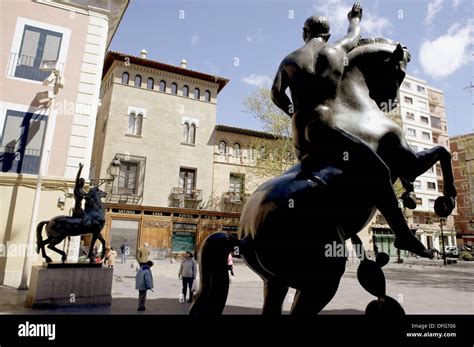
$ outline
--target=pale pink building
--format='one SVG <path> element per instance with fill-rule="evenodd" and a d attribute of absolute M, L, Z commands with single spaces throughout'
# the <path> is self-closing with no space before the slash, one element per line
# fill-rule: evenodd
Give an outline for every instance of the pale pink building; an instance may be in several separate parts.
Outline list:
<path fill-rule="evenodd" d="M 129 0 L 55 0 L 17 0 L 0 3 L 0 178 L 0 284 L 17 285 L 25 252 L 37 174 L 39 169 L 39 156 L 42 149 L 43 137 L 47 139 L 44 148 L 46 167 L 38 221 L 48 219 L 60 214 L 69 214 L 69 209 L 72 205 L 72 189 L 79 162 L 85 164 L 82 177 L 89 178 L 89 174 L 96 114 L 99 101 L 99 95 L 104 55 L 128 6 Z M 53 88 L 44 84 L 51 72 L 43 71 L 39 68 L 44 61 L 56 62 L 64 88 L 60 89 L 56 97 L 54 109 L 48 106 L 48 92 Z"/>

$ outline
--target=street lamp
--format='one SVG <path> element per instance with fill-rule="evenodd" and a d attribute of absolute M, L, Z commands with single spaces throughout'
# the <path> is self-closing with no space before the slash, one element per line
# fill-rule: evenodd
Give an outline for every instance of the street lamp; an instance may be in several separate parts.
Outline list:
<path fill-rule="evenodd" d="M 109 172 L 110 178 L 105 178 L 91 179 L 91 183 L 96 185 L 99 186 L 103 184 L 104 183 L 110 184 L 114 182 L 115 178 L 119 175 L 121 163 L 119 159 L 115 158 L 110 164 L 110 168 Z"/>
<path fill-rule="evenodd" d="M 39 167 L 32 212 L 26 250 L 19 289 L 23 290 L 28 289 L 28 279 L 32 266 L 28 251 L 33 249 L 34 245 L 35 232 L 41 194 L 42 182 L 46 164 L 45 148 L 51 131 L 48 129 L 50 124 L 49 119 L 51 116 L 54 109 L 56 95 L 57 95 L 60 89 L 64 87 L 61 81 L 60 71 L 57 68 L 57 61 L 45 60 L 40 65 L 39 70 L 45 72 L 50 72 L 51 74 L 43 82 L 43 86 L 48 86 L 53 82 L 53 92 L 51 96 L 50 91 L 37 93 L 38 100 L 43 101 L 51 101 L 49 107 L 50 108 L 49 115 L 46 120 L 45 131 L 42 141 L 39 163 Z M 45 93 L 47 98 L 45 100 Z"/>

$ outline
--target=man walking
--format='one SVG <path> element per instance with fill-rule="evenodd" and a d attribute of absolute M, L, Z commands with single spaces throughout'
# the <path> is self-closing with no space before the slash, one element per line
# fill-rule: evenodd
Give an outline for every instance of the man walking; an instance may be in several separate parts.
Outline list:
<path fill-rule="evenodd" d="M 148 255 L 149 257 L 150 253 L 148 246 L 148 243 L 144 243 L 144 246 L 139 249 L 138 254 L 138 261 L 141 267 L 142 266 L 146 264 L 148 260 Z"/>
<path fill-rule="evenodd" d="M 137 311 L 142 311 L 146 310 L 145 305 L 147 290 L 153 291 L 153 278 L 151 270 L 153 263 L 152 261 L 147 261 L 139 270 L 136 275 L 136 288 L 139 292 L 138 302 L 138 306 Z"/>
<path fill-rule="evenodd" d="M 180 279 L 182 279 L 182 283 L 183 287 L 182 289 L 183 299 L 183 303 L 186 298 L 187 289 L 189 286 L 189 296 L 188 303 L 191 303 L 193 298 L 193 293 L 192 291 L 193 283 L 196 277 L 196 263 L 193 256 L 193 253 L 187 252 L 186 258 L 182 261 L 179 272 L 178 277 Z"/>
<path fill-rule="evenodd" d="M 121 251 L 121 256 L 122 264 L 125 264 L 126 262 L 126 260 L 129 254 L 129 247 L 128 243 L 126 239 L 124 239 L 124 240 L 120 247 Z"/>

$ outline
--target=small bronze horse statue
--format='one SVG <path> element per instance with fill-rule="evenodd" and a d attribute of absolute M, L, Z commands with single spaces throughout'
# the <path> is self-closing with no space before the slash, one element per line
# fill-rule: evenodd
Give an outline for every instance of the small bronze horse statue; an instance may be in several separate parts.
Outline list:
<path fill-rule="evenodd" d="M 58 244 L 63 241 L 66 237 L 82 235 L 91 233 L 93 235 L 90 247 L 89 256 L 90 262 L 93 263 L 93 248 L 97 239 L 101 240 L 102 246 L 101 260 L 105 258 L 105 239 L 102 237 L 101 232 L 105 224 L 105 208 L 101 199 L 106 197 L 106 193 L 102 191 L 97 187 L 92 187 L 85 198 L 85 209 L 83 217 L 59 216 L 55 217 L 48 221 L 43 221 L 38 224 L 37 229 L 37 254 L 41 248 L 42 256 L 49 264 L 53 260 L 45 253 L 45 246 L 54 251 L 61 254 L 63 264 L 67 257 L 66 253 L 55 247 Z M 42 240 L 42 229 L 45 224 L 46 228 L 47 239 Z"/>

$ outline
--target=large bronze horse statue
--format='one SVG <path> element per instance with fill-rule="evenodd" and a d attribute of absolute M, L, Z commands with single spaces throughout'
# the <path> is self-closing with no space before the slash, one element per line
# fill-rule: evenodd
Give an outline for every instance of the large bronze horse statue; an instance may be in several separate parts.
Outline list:
<path fill-rule="evenodd" d="M 345 241 L 349 239 L 360 248 L 362 244 L 357 234 L 369 223 L 376 211 L 371 191 L 377 189 L 367 177 L 361 177 L 328 164 L 315 171 L 311 180 L 303 174 L 300 162 L 283 174 L 261 185 L 246 202 L 241 215 L 238 240 L 226 233 L 216 233 L 209 236 L 202 245 L 200 257 L 201 282 L 199 291 L 190 310 L 190 314 L 222 314 L 227 298 L 229 283 L 226 258 L 237 247 L 246 264 L 264 280 L 264 294 L 263 315 L 281 314 L 283 302 L 290 287 L 297 289 L 291 310 L 292 314 L 317 314 L 331 301 L 337 290 L 347 262 L 347 252 L 335 252 L 341 249 L 346 250 Z M 410 54 L 400 44 L 384 39 L 364 39 L 348 54 L 349 64 L 345 69 L 334 105 L 334 115 L 330 121 L 335 126 L 364 140 L 388 165 L 393 183 L 399 176 L 410 182 L 440 161 L 445 182 L 444 196 L 438 198 L 435 208 L 438 214 L 446 216 L 453 210 L 455 193 L 449 152 L 440 146 L 415 154 L 406 143 L 401 127 L 384 114 L 396 98 L 398 89 L 404 78 Z M 397 301 L 387 295 L 385 291 L 385 280 L 381 267 L 387 263 L 388 257 L 384 252 L 374 261 L 366 257 L 363 251 L 359 253 L 361 261 L 358 270 L 358 278 L 361 285 L 378 299 L 369 304 L 365 312 L 395 312 L 403 315 L 403 310 Z"/>
<path fill-rule="evenodd" d="M 45 253 L 45 246 L 48 245 L 48 248 L 58 253 L 62 256 L 62 262 L 66 262 L 67 254 L 54 246 L 63 241 L 66 237 L 82 235 L 92 233 L 92 239 L 89 254 L 90 263 L 93 263 L 93 248 L 97 239 L 101 240 L 102 246 L 101 260 L 105 258 L 105 239 L 102 237 L 101 232 L 105 223 L 105 208 L 101 199 L 106 197 L 106 193 L 102 191 L 97 187 L 92 187 L 85 198 L 85 205 L 84 216 L 57 216 L 48 221 L 43 221 L 38 224 L 37 229 L 37 254 L 41 249 L 42 256 L 49 264 L 53 260 Z M 44 241 L 42 238 L 42 231 L 45 224 L 47 237 Z"/>

